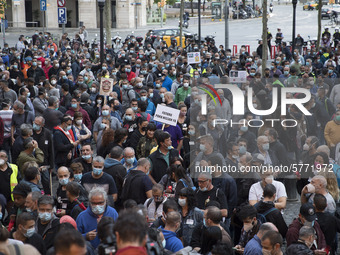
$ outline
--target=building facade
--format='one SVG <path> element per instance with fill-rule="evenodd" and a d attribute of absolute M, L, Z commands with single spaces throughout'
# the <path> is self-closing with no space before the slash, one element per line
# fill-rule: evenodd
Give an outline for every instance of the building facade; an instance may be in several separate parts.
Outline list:
<path fill-rule="evenodd" d="M 136 24 L 136 20 L 135 18 L 137 15 L 137 26 L 146 26 L 146 0 L 115 0 L 111 2 L 111 6 L 112 28 L 134 28 Z M 7 0 L 9 8 L 6 11 L 6 16 L 11 26 L 21 28 L 19 27 L 43 26 L 44 15 L 42 11 L 40 11 L 40 0 Z M 65 6 L 67 10 L 67 23 L 66 27 L 78 27 L 82 23 L 88 28 L 99 28 L 99 10 L 97 0 L 65 0 Z M 45 26 L 48 28 L 58 28 L 58 0 L 46 0 L 47 4 L 45 15 Z"/>

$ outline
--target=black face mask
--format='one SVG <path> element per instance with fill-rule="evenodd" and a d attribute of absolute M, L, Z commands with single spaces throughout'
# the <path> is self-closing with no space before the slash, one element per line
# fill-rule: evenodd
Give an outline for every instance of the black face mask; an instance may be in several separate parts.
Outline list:
<path fill-rule="evenodd" d="M 142 131 L 146 132 L 147 131 L 147 127 L 142 127 Z"/>
<path fill-rule="evenodd" d="M 115 105 L 114 108 L 115 110 L 119 110 L 120 108 L 120 106 L 119 105 Z"/>

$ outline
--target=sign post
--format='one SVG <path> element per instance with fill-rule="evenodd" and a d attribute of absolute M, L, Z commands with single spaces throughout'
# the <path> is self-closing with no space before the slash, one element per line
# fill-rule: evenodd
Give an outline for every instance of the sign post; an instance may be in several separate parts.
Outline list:
<path fill-rule="evenodd" d="M 43 13 L 43 17 L 42 21 L 43 25 L 43 34 L 45 31 L 45 14 L 47 6 L 46 0 L 40 0 L 40 11 L 44 12 Z"/>
<path fill-rule="evenodd" d="M 65 31 L 65 25 L 67 22 L 67 11 L 65 6 L 66 4 L 66 0 L 57 0 L 58 10 L 58 23 L 61 24 L 62 24 L 62 32 L 64 35 Z"/>
<path fill-rule="evenodd" d="M 65 25 L 67 22 L 66 7 L 59 7 L 58 10 L 58 24 L 62 24 L 62 32 L 64 35 Z M 60 3 L 58 2 L 62 0 L 60 0 L 57 2 Z"/>

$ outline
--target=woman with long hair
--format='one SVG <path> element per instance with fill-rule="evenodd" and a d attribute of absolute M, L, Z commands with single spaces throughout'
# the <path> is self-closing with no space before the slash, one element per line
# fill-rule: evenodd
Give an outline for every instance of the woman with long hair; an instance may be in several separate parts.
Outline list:
<path fill-rule="evenodd" d="M 180 213 L 182 217 L 182 219 L 180 231 L 178 234 L 182 238 L 184 246 L 186 246 L 190 245 L 190 243 L 193 231 L 195 227 L 203 222 L 203 212 L 199 209 L 196 206 L 196 202 L 195 193 L 193 189 L 186 187 L 187 188 L 182 188 L 179 192 L 178 205 L 179 203 L 180 209 Z"/>
<path fill-rule="evenodd" d="M 140 139 L 138 144 L 137 147 L 137 158 L 148 157 L 150 154 L 151 149 L 157 145 L 156 138 L 155 140 L 154 134 L 156 130 L 156 125 L 152 123 L 149 123 L 146 128 L 146 135 Z"/>
<path fill-rule="evenodd" d="M 103 158 L 107 157 L 105 156 L 110 153 L 110 150 L 114 147 L 109 146 L 114 140 L 115 132 L 113 129 L 109 128 L 103 131 L 101 146 L 98 149 L 97 153 L 98 155 L 103 157 Z"/>

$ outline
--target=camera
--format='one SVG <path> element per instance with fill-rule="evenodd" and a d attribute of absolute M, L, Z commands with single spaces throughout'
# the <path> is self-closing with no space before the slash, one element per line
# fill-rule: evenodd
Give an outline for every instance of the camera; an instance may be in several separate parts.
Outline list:
<path fill-rule="evenodd" d="M 112 235 L 108 235 L 98 247 L 98 255 L 113 255 L 115 254 L 117 250 L 116 245 L 116 238 L 114 234 L 110 234 Z"/>

